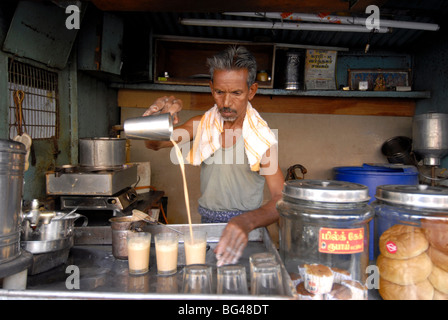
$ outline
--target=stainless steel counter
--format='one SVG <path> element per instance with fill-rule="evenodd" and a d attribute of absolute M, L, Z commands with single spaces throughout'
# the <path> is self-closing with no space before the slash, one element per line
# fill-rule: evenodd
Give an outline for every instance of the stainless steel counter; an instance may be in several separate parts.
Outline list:
<path fill-rule="evenodd" d="M 103 227 L 91 227 L 77 228 L 75 238 L 75 245 L 71 250 L 67 263 L 46 272 L 28 277 L 27 289 L 22 291 L 6 290 L 0 290 L 0 299 L 177 299 L 193 300 L 198 299 L 216 300 L 253 299 L 294 299 L 293 285 L 276 249 L 271 240 L 269 234 L 265 228 L 256 229 L 250 233 L 248 245 L 244 251 L 239 263 L 245 266 L 249 278 L 249 258 L 251 254 L 258 252 L 273 252 L 282 268 L 284 296 L 257 296 L 247 295 L 243 296 L 210 294 L 210 295 L 188 295 L 181 293 L 182 287 L 182 273 L 185 262 L 183 239 L 179 243 L 178 273 L 172 276 L 157 276 L 156 271 L 156 264 L 154 243 L 153 239 L 150 254 L 150 270 L 147 274 L 139 276 L 129 276 L 127 260 L 117 260 L 112 254 L 110 227 Z M 213 289 L 216 293 L 216 259 L 213 251 L 217 244 L 225 224 L 202 224 L 194 225 L 194 229 L 206 229 L 208 236 L 208 248 L 206 256 L 206 264 L 213 266 Z M 162 231 L 164 227 L 159 225 L 147 225 L 144 230 L 151 232 L 153 236 Z M 188 225 L 169 225 L 184 233 L 188 233 Z"/>

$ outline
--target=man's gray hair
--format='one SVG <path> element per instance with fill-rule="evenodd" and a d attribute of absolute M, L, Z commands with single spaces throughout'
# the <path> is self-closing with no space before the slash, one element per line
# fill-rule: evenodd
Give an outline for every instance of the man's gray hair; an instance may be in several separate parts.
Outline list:
<path fill-rule="evenodd" d="M 257 66 L 255 57 L 243 46 L 230 46 L 230 47 L 212 57 L 207 59 L 207 64 L 209 68 L 212 82 L 213 79 L 214 70 L 225 70 L 229 71 L 233 70 L 248 69 L 248 76 L 247 83 L 249 88 L 255 82 L 256 78 L 257 70 Z"/>

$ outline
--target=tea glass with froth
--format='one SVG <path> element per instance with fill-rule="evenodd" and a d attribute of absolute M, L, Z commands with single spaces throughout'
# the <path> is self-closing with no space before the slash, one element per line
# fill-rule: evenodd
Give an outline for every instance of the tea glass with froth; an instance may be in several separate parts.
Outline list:
<path fill-rule="evenodd" d="M 178 249 L 178 234 L 170 232 L 158 233 L 160 234 L 155 235 L 155 247 L 156 251 L 157 271 L 157 275 L 171 275 L 177 273 Z"/>
<path fill-rule="evenodd" d="M 207 232 L 198 230 L 194 230 L 191 234 L 190 232 L 184 234 L 184 244 L 186 265 L 197 264 L 205 264 L 206 260 L 207 242 Z"/>
<path fill-rule="evenodd" d="M 134 275 L 139 275 L 147 273 L 149 270 L 150 246 L 151 242 L 151 233 L 145 232 L 128 232 L 127 237 L 128 260 L 129 266 L 129 274 Z"/>

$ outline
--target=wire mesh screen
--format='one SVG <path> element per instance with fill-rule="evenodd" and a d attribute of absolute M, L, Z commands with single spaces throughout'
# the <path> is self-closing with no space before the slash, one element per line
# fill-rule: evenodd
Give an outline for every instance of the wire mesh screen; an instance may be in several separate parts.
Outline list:
<path fill-rule="evenodd" d="M 9 135 L 12 140 L 17 134 L 27 133 L 34 139 L 46 139 L 54 137 L 58 138 L 58 112 L 59 108 L 58 95 L 58 77 L 57 73 L 43 69 L 11 59 L 9 61 L 9 93 L 10 97 L 9 118 Z"/>

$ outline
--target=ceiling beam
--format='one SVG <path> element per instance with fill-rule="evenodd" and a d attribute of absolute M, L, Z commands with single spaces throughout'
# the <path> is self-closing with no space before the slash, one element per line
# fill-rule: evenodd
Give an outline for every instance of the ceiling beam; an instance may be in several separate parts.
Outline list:
<path fill-rule="evenodd" d="M 349 0 L 315 0 L 311 1 L 307 0 L 231 0 L 222 1 L 202 0 L 89 0 L 99 9 L 105 11 L 131 11 L 164 12 L 213 12 L 236 11 L 251 11 L 282 12 L 299 12 L 310 13 L 327 12 L 331 13 L 342 12 L 349 12 Z M 380 0 L 373 0 L 370 4 L 374 4 Z"/>
<path fill-rule="evenodd" d="M 349 1 L 353 4 L 349 5 L 350 12 L 365 12 L 365 9 L 370 5 L 375 5 L 380 8 L 389 0 L 354 0 L 356 1 L 351 0 Z"/>

